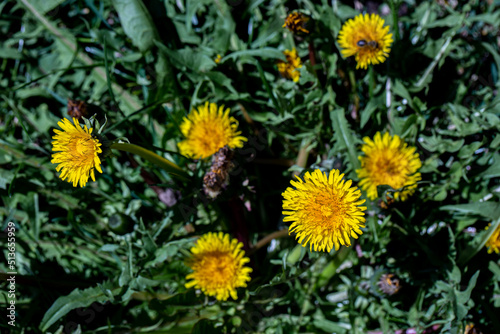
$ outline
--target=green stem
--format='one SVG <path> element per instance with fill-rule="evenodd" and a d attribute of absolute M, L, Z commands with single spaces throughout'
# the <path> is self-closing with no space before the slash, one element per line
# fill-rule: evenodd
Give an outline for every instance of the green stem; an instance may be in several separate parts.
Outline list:
<path fill-rule="evenodd" d="M 390 3 L 391 10 L 393 19 L 394 42 L 396 42 L 400 39 L 399 32 L 399 26 L 398 22 L 399 18 L 398 13 L 399 5 L 399 1 L 397 0 L 391 0 Z"/>
<path fill-rule="evenodd" d="M 375 84 L 375 76 L 373 66 L 370 66 L 369 69 L 369 96 L 370 100 L 373 99 L 374 95 Z"/>
<path fill-rule="evenodd" d="M 189 175 L 182 169 L 174 163 L 168 160 L 149 150 L 143 148 L 139 146 L 133 144 L 123 143 L 113 143 L 110 148 L 119 150 L 131 153 L 136 154 L 147 160 L 152 163 L 162 168 L 169 173 L 175 175 L 182 180 L 186 181 L 189 179 Z"/>
<path fill-rule="evenodd" d="M 280 115 L 283 115 L 282 109 L 278 101 L 274 95 L 272 90 L 266 78 L 263 70 L 259 62 L 257 60 L 256 62 L 256 66 L 259 72 L 260 77 L 264 85 L 264 87 L 268 94 L 274 105 L 276 110 L 278 111 Z"/>

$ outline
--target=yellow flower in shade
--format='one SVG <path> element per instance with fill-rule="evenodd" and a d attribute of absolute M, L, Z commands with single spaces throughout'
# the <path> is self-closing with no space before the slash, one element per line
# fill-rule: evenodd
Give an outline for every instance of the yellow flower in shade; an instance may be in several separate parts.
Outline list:
<path fill-rule="evenodd" d="M 309 243 L 311 249 L 330 252 L 334 246 L 337 251 L 341 245 L 351 246 L 350 237 L 356 238 L 363 233 L 360 228 L 364 228 L 364 211 L 366 207 L 359 206 L 366 200 L 359 200 L 361 193 L 356 187 L 351 187 L 352 181 L 343 180 L 344 174 L 340 174 L 338 170 L 332 170 L 328 176 L 319 170 L 311 172 L 306 172 L 303 180 L 297 177 L 298 181 L 290 181 L 295 188 L 288 187 L 283 194 L 283 213 L 285 222 L 293 222 L 289 228 L 289 233 L 295 232 L 299 243 L 304 247 Z"/>
<path fill-rule="evenodd" d="M 220 54 L 217 54 L 216 58 L 214 60 L 215 63 L 218 64 L 219 64 L 222 58 Z"/>
<path fill-rule="evenodd" d="M 285 27 L 293 33 L 299 35 L 305 34 L 309 34 L 309 30 L 306 29 L 306 26 L 310 18 L 306 15 L 302 13 L 298 12 L 292 12 L 286 17 L 284 25 L 283 23 L 283 28 L 286 28 Z"/>
<path fill-rule="evenodd" d="M 229 235 L 222 232 L 215 233 L 209 232 L 198 239 L 196 245 L 191 248 L 191 256 L 185 263 L 194 271 L 186 276 L 186 280 L 192 280 L 185 284 L 185 288 L 190 288 L 201 289 L 207 296 L 214 296 L 218 300 L 227 300 L 230 295 L 235 301 L 237 298 L 236 288 L 245 287 L 250 279 L 249 273 L 253 270 L 244 265 L 250 261 L 245 255 L 245 252 L 241 249 L 243 244 L 235 239 L 231 239 Z"/>
<path fill-rule="evenodd" d="M 292 79 L 294 82 L 298 82 L 300 77 L 300 72 L 296 69 L 302 67 L 301 59 L 298 56 L 295 47 L 292 51 L 286 50 L 282 53 L 285 55 L 287 61 L 285 62 L 280 60 L 277 65 L 278 69 L 282 76 L 288 79 Z"/>
<path fill-rule="evenodd" d="M 416 182 L 421 180 L 421 174 L 416 171 L 421 167 L 420 159 L 415 147 L 410 147 L 396 135 L 391 137 L 387 132 L 382 136 L 378 131 L 372 140 L 368 137 L 363 138 L 365 144 L 361 147 L 365 155 L 359 157 L 361 164 L 361 168 L 355 171 L 361 180 L 358 185 L 367 192 L 368 198 L 372 200 L 377 198 L 377 185 L 388 185 L 395 189 L 405 188 L 406 189 L 394 193 L 394 199 L 405 201 L 409 195 L 413 194 L 417 186 Z"/>
<path fill-rule="evenodd" d="M 488 253 L 490 253 L 494 252 L 499 255 L 500 251 L 500 224 L 496 229 L 495 231 L 488 240 L 486 244 L 486 247 L 488 247 Z M 485 229 L 488 229 L 491 225 L 490 223 L 489 226 Z"/>
<path fill-rule="evenodd" d="M 102 174 L 101 163 L 99 156 L 102 151 L 100 141 L 91 135 L 93 128 L 88 129 L 86 125 L 82 128 L 76 118 L 73 118 L 73 125 L 67 118 L 57 123 L 63 131 L 55 129 L 54 131 L 56 135 L 51 138 L 55 139 L 52 143 L 52 151 L 58 153 L 53 153 L 51 162 L 58 165 L 56 168 L 57 172 L 62 171 L 59 177 L 63 180 L 72 183 L 75 188 L 78 184 L 83 188 L 89 180 L 89 175 L 95 182 L 95 175 L 94 168 Z"/>
<path fill-rule="evenodd" d="M 193 109 L 189 115 L 183 119 L 180 129 L 186 139 L 178 143 L 178 147 L 182 155 L 195 159 L 202 159 L 210 156 L 226 145 L 233 149 L 242 147 L 247 138 L 240 136 L 241 132 L 237 131 L 238 123 L 236 119 L 229 116 L 230 108 L 224 110 L 224 106 L 219 107 L 214 103 L 207 102 L 203 105 L 198 107 L 198 110 Z"/>
<path fill-rule="evenodd" d="M 375 14 L 361 14 L 352 19 L 348 20 L 342 27 L 338 37 L 338 42 L 342 49 L 341 51 L 343 58 L 355 56 L 357 64 L 357 68 L 361 68 L 366 69 L 369 64 L 378 64 L 384 62 L 390 51 L 390 47 L 393 41 L 391 32 L 389 34 L 389 27 L 384 25 L 384 20 L 379 16 Z"/>

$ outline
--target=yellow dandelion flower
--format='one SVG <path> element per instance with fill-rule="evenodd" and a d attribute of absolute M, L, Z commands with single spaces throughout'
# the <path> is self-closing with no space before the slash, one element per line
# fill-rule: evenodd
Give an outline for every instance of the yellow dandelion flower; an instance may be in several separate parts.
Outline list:
<path fill-rule="evenodd" d="M 341 51 L 343 58 L 355 56 L 357 64 L 357 69 L 360 68 L 366 69 L 368 65 L 383 63 L 390 52 L 390 47 L 393 42 L 392 33 L 389 33 L 389 27 L 384 25 L 385 21 L 379 16 L 375 14 L 361 14 L 352 19 L 348 20 L 342 27 L 338 37 L 338 42 L 342 49 Z"/>
<path fill-rule="evenodd" d="M 298 12 L 293 12 L 289 14 L 285 20 L 285 22 L 282 27 L 285 28 L 285 27 L 293 33 L 298 35 L 305 34 L 309 34 L 309 30 L 305 29 L 307 24 L 310 19 L 310 17 L 302 13 Z"/>
<path fill-rule="evenodd" d="M 214 60 L 215 63 L 218 64 L 219 64 L 222 58 L 220 54 L 217 54 L 216 58 Z"/>
<path fill-rule="evenodd" d="M 191 257 L 185 263 L 194 271 L 186 276 L 186 280 L 192 280 L 185 284 L 185 288 L 190 288 L 201 289 L 207 296 L 214 296 L 218 300 L 227 300 L 230 295 L 235 301 L 237 298 L 236 288 L 242 287 L 246 287 L 250 277 L 251 268 L 245 266 L 250 260 L 245 256 L 245 252 L 241 249 L 243 244 L 236 239 L 231 239 L 229 235 L 222 232 L 215 233 L 209 232 L 198 239 L 196 245 L 191 248 Z"/>
<path fill-rule="evenodd" d="M 488 253 L 490 253 L 494 252 L 499 255 L 500 251 L 500 224 L 496 229 L 495 231 L 488 240 L 486 244 L 486 247 L 488 247 Z M 491 225 L 490 223 L 489 226 L 485 229 L 488 229 Z"/>
<path fill-rule="evenodd" d="M 363 138 L 365 144 L 361 147 L 365 155 L 359 157 L 361 164 L 361 168 L 355 171 L 361 180 L 358 185 L 362 189 L 367 191 L 368 198 L 372 200 L 377 198 L 377 185 L 388 185 L 395 189 L 406 188 L 394 194 L 395 199 L 405 201 L 409 195 L 413 194 L 417 186 L 416 182 L 421 180 L 421 174 L 416 171 L 421 167 L 420 159 L 415 147 L 410 147 L 396 135 L 391 137 L 387 132 L 382 136 L 378 131 L 372 140 L 368 137 Z"/>
<path fill-rule="evenodd" d="M 95 182 L 95 175 L 94 168 L 102 174 L 101 163 L 99 156 L 102 151 L 100 141 L 91 135 L 93 128 L 88 129 L 86 125 L 82 128 L 76 118 L 73 118 L 73 125 L 67 118 L 57 123 L 63 131 L 55 129 L 55 136 L 53 136 L 52 151 L 58 153 L 53 153 L 51 162 L 58 165 L 56 168 L 57 172 L 62 171 L 59 177 L 63 180 L 72 183 L 75 188 L 78 184 L 83 188 L 89 180 L 89 175 Z"/>
<path fill-rule="evenodd" d="M 238 123 L 236 119 L 229 116 L 230 108 L 224 110 L 224 106 L 219 107 L 214 103 L 207 102 L 203 105 L 198 107 L 198 110 L 193 109 L 189 115 L 184 118 L 180 127 L 182 134 L 187 138 L 177 144 L 182 155 L 195 159 L 202 159 L 210 156 L 226 145 L 233 149 L 242 147 L 247 138 L 240 136 L 241 131 L 237 131 Z"/>
<path fill-rule="evenodd" d="M 285 62 L 280 60 L 277 64 L 278 69 L 282 76 L 288 79 L 292 79 L 294 82 L 298 82 L 300 77 L 300 72 L 296 69 L 302 67 L 301 59 L 298 56 L 295 48 L 290 51 L 288 50 L 283 51 L 287 61 Z"/>
<path fill-rule="evenodd" d="M 360 228 L 364 228 L 364 211 L 367 207 L 360 207 L 366 200 L 359 200 L 361 193 L 356 187 L 351 187 L 352 180 L 345 181 L 338 170 L 332 170 L 328 176 L 319 170 L 311 172 L 306 172 L 303 180 L 297 177 L 298 181 L 290 181 L 294 188 L 288 187 L 283 194 L 283 213 L 285 222 L 293 222 L 289 228 L 289 233 L 295 232 L 299 243 L 304 247 L 309 243 L 311 249 L 330 252 L 334 246 L 337 251 L 341 245 L 351 246 L 350 237 L 356 238 L 363 233 Z"/>

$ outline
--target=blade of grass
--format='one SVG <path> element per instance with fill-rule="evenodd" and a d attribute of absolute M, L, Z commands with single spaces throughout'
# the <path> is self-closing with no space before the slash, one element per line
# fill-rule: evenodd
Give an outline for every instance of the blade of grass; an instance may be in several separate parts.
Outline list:
<path fill-rule="evenodd" d="M 431 63 L 427 68 L 422 76 L 415 85 L 415 87 L 420 88 L 437 65 L 450 45 L 453 35 L 447 38 L 443 44 L 443 45 Z"/>
<path fill-rule="evenodd" d="M 256 61 L 256 65 L 259 72 L 260 77 L 268 94 L 272 101 L 275 108 L 279 113 L 281 116 L 283 113 L 283 111 L 281 107 L 273 93 L 269 84 L 266 78 L 263 70 L 259 62 L 260 61 Z"/>

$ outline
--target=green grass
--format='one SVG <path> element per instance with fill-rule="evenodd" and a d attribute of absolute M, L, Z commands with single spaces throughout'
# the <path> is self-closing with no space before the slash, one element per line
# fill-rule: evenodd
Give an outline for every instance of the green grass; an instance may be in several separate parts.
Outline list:
<path fill-rule="evenodd" d="M 419 333 L 464 333 L 465 325 L 472 323 L 484 333 L 500 332 L 500 261 L 497 253 L 488 254 L 485 243 L 500 224 L 500 78 L 500 1 L 411 1 L 367 2 L 359 11 L 351 1 L 262 1 L 20 0 L 0 2 L 0 218 L 2 223 L 0 267 L 2 281 L 8 277 L 8 222 L 16 224 L 16 328 L 1 322 L 0 332 L 59 333 L 388 333 L 413 328 Z M 368 201 L 366 229 L 353 246 L 328 253 L 311 252 L 286 233 L 289 224 L 282 221 L 282 195 L 293 176 L 315 169 L 338 169 L 356 184 L 363 138 L 379 131 L 399 136 L 416 149 L 422 162 L 422 178 L 414 195 L 404 202 L 395 202 L 384 209 L 378 200 Z M 164 170 L 144 155 L 115 151 L 103 160 L 103 173 L 82 189 L 60 180 L 51 159 L 51 141 L 58 122 L 67 115 L 67 100 L 84 100 L 106 125 L 103 132 L 109 140 L 127 141 L 161 156 Z M 194 161 L 179 154 L 177 145 L 183 138 L 179 127 L 188 112 L 206 101 L 229 107 L 248 143 L 235 153 L 229 185 L 216 200 L 207 199 L 203 192 L 203 177 L 210 167 L 211 160 Z M 184 286 L 189 269 L 184 262 L 198 235 L 223 230 L 243 242 L 253 270 L 249 287 L 238 289 L 238 301 L 218 302 Z M 361 12 L 378 11 L 396 40 L 386 61 L 367 70 L 356 70 L 356 60 L 341 57 L 337 37 L 343 23 Z M 282 50 L 296 48 L 303 64 L 299 83 L 282 78 L 275 64 L 284 58 Z M 296 37 L 282 27 L 287 13 L 297 9 L 311 16 L 314 23 L 309 36 Z M 395 295 L 384 294 L 377 283 L 384 273 L 395 274 L 401 287 Z M 7 316 L 8 284 L 2 283 L 0 290 L 1 317 Z M 223 59 L 217 65 L 214 60 L 219 53 Z"/>

